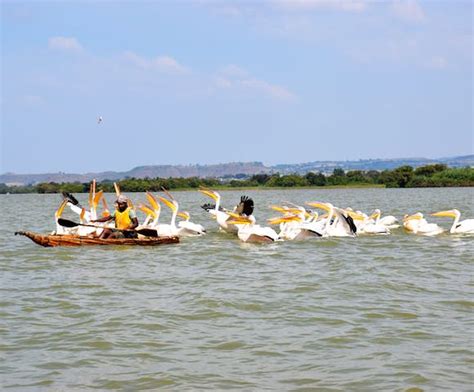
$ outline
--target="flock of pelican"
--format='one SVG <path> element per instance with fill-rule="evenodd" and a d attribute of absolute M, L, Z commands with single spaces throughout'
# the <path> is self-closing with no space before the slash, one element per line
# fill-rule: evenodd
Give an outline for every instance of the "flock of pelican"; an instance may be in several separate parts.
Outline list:
<path fill-rule="evenodd" d="M 420 212 L 404 216 L 401 223 L 393 216 L 381 216 L 381 211 L 377 208 L 371 215 L 348 208 L 339 208 L 327 202 L 314 201 L 306 203 L 311 209 L 288 202 L 269 207 L 279 215 L 268 220 L 269 224 L 277 229 L 257 224 L 254 215 L 254 203 L 252 199 L 243 195 L 240 201 L 232 210 L 222 207 L 220 193 L 203 187 L 200 192 L 214 200 L 214 204 L 207 203 L 201 206 L 217 223 L 220 230 L 236 235 L 242 242 L 264 242 L 287 241 L 326 237 L 353 237 L 361 235 L 389 235 L 392 230 L 403 227 L 406 232 L 419 235 L 432 236 L 444 233 L 444 229 L 436 223 L 429 223 Z M 180 237 L 199 236 L 206 234 L 206 230 L 202 225 L 191 222 L 189 212 L 179 210 L 179 203 L 169 192 L 163 189 L 167 197 L 155 197 L 150 191 L 145 194 L 148 204 L 140 204 L 136 207 L 146 215 L 145 221 L 136 229 L 156 229 L 158 236 L 176 236 Z M 96 192 L 96 182 L 92 181 L 89 194 L 89 209 L 84 208 L 70 193 L 63 193 L 64 199 L 55 214 L 56 226 L 55 234 L 71 234 L 84 236 L 99 235 L 104 227 L 113 227 L 113 222 L 90 225 L 91 221 L 99 218 L 98 207 L 102 200 L 102 216 L 111 215 L 102 191 Z M 474 219 L 460 220 L 460 212 L 455 209 L 430 214 L 436 217 L 450 217 L 454 219 L 449 232 L 453 234 L 474 234 Z M 67 205 L 79 218 L 81 224 L 73 228 L 61 226 L 58 221 Z M 161 206 L 160 202 L 171 210 L 171 219 L 169 223 L 160 222 Z M 117 197 L 121 194 L 118 184 L 114 184 Z M 129 198 L 130 207 L 135 208 Z"/>

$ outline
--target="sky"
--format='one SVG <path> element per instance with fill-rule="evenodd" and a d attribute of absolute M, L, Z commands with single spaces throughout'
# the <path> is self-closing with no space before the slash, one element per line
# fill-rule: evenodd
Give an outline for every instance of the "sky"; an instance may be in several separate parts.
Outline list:
<path fill-rule="evenodd" d="M 344 0 L 154 1 L 3 1 L 1 5 L 1 173 L 15 173 L 124 171 L 140 165 L 199 164 L 258 161 L 268 165 L 326 160 L 346 160 L 411 157 L 440 158 L 473 153 L 473 39 L 472 30 L 473 6 L 471 1 L 385 1 Z"/>

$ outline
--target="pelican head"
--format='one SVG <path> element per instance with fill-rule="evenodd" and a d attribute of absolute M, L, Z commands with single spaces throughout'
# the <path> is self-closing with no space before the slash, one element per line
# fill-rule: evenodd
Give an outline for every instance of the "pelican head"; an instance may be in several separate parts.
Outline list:
<path fill-rule="evenodd" d="M 182 211 L 184 212 L 178 212 L 178 214 L 176 214 L 185 220 L 185 221 L 189 221 L 190 217 L 190 214 L 186 211 Z"/>
<path fill-rule="evenodd" d="M 405 215 L 403 219 L 403 221 L 415 220 L 419 220 L 423 219 L 423 214 L 419 212 L 411 215 Z"/>
<path fill-rule="evenodd" d="M 306 204 L 312 207 L 322 209 L 328 212 L 335 207 L 330 203 L 314 202 L 307 202 Z"/>
<path fill-rule="evenodd" d="M 375 209 L 373 213 L 369 216 L 369 219 L 375 219 L 380 218 L 381 213 L 380 209 Z"/>

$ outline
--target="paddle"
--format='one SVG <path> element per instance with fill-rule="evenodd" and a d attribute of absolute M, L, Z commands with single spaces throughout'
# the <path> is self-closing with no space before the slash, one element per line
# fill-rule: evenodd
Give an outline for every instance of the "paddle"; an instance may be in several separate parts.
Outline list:
<path fill-rule="evenodd" d="M 157 230 L 144 228 L 136 230 L 131 230 L 121 229 L 111 228 L 111 230 L 125 232 L 135 232 L 142 235 L 150 237 L 158 237 L 158 235 Z M 73 227 L 81 226 L 99 228 L 105 228 L 100 226 L 92 225 L 77 223 L 73 221 L 61 218 L 58 219 L 58 224 L 64 227 L 72 228 Z"/>

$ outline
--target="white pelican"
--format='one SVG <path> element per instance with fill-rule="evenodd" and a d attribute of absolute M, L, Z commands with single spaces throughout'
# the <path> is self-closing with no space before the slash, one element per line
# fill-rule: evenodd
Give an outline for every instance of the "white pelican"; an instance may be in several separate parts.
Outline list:
<path fill-rule="evenodd" d="M 199 191 L 215 200 L 215 205 L 206 204 L 201 207 L 207 211 L 216 218 L 216 220 L 222 230 L 231 233 L 238 233 L 238 227 L 227 221 L 231 221 L 230 216 L 228 213 L 229 211 L 222 208 L 220 204 L 221 204 L 221 197 L 218 192 L 206 189 L 200 189 Z M 248 216 L 252 215 L 254 207 L 253 200 L 243 195 L 239 204 L 234 208 L 234 212 L 238 214 L 244 214 Z"/>
<path fill-rule="evenodd" d="M 159 236 L 175 236 L 179 235 L 180 230 L 176 225 L 176 220 L 178 209 L 178 203 L 174 200 L 170 201 L 163 197 L 160 197 L 160 201 L 167 205 L 171 209 L 172 213 L 170 224 L 160 224 L 156 226 L 157 231 Z"/>
<path fill-rule="evenodd" d="M 455 209 L 451 209 L 453 210 L 442 211 L 431 214 L 432 216 L 443 217 L 449 217 L 454 218 L 453 224 L 450 229 L 450 233 L 455 234 L 474 234 L 474 219 L 467 219 L 460 222 L 460 218 L 461 214 L 459 210 Z"/>
<path fill-rule="evenodd" d="M 279 224 L 280 229 L 279 238 L 287 240 L 301 240 L 311 238 L 320 237 L 323 235 L 318 231 L 319 227 L 316 227 L 317 215 L 312 215 L 306 211 L 304 207 L 297 206 L 293 208 L 282 206 L 271 206 L 271 208 L 284 214 L 282 217 L 273 218 L 268 221 L 271 224 Z"/>
<path fill-rule="evenodd" d="M 171 209 L 172 213 L 170 224 L 159 224 L 156 228 L 159 236 L 181 236 L 179 237 L 188 236 L 197 236 L 202 234 L 202 231 L 191 230 L 189 225 L 186 227 L 181 226 L 179 227 L 176 226 L 176 218 L 178 214 L 179 204 L 175 199 L 169 200 L 163 197 L 160 197 L 160 201 L 161 201 Z M 170 197 L 172 196 L 168 194 Z"/>
<path fill-rule="evenodd" d="M 158 225 L 159 215 L 160 217 L 161 208 L 158 202 L 154 196 L 150 192 L 146 192 L 146 196 L 151 206 L 151 207 L 144 205 L 139 205 L 138 208 L 146 214 L 146 218 L 141 227 L 144 228 L 154 228 Z"/>
<path fill-rule="evenodd" d="M 422 213 L 419 212 L 411 215 L 406 215 L 403 220 L 403 225 L 406 231 L 421 235 L 430 236 L 438 235 L 444 231 L 440 226 L 434 223 L 428 223 L 424 218 Z"/>
<path fill-rule="evenodd" d="M 178 212 L 178 216 L 179 216 L 185 220 L 178 222 L 178 227 L 181 229 L 180 234 L 182 235 L 186 235 L 185 233 L 190 236 L 199 236 L 207 233 L 205 229 L 202 225 L 191 222 L 190 221 L 190 214 L 186 211 L 182 211 L 184 212 Z"/>
<path fill-rule="evenodd" d="M 388 215 L 381 217 L 381 213 L 379 209 L 375 209 L 374 213 L 378 213 L 378 217 L 375 222 L 383 225 L 390 229 L 394 229 L 400 227 L 400 226 L 399 222 L 397 218 L 391 215 Z"/>
<path fill-rule="evenodd" d="M 62 192 L 64 199 L 68 201 L 68 205 L 73 212 L 79 215 L 82 215 L 82 220 L 87 223 L 98 218 L 98 206 L 100 202 L 101 198 L 103 199 L 105 210 L 109 215 L 105 198 L 103 198 L 103 191 L 96 192 L 96 181 L 95 179 L 91 182 L 88 201 L 89 203 L 90 210 L 88 211 L 83 208 L 75 197 L 71 194 L 67 192 Z"/>
<path fill-rule="evenodd" d="M 279 236 L 272 228 L 268 227 L 263 227 L 256 224 L 256 220 L 253 215 L 247 216 L 240 215 L 233 213 L 229 213 L 232 219 L 232 223 L 238 227 L 237 235 L 241 241 L 251 243 L 265 243 L 277 241 L 279 240 Z"/>
<path fill-rule="evenodd" d="M 380 217 L 381 213 L 379 209 L 376 209 L 370 217 L 366 218 L 362 215 L 361 217 L 364 223 L 360 228 L 359 232 L 362 233 L 367 234 L 386 235 L 390 234 L 390 229 L 385 225 L 380 223 Z M 357 221 L 358 217 L 353 215 L 349 213 L 354 220 Z"/>
<path fill-rule="evenodd" d="M 328 212 L 328 217 L 323 221 L 319 221 L 324 223 L 321 228 L 321 233 L 323 236 L 350 237 L 356 236 L 357 228 L 354 223 L 353 219 L 347 213 L 347 212 L 339 208 L 335 207 L 330 203 L 313 202 L 309 202 L 305 203 L 313 207 L 320 208 Z"/>

